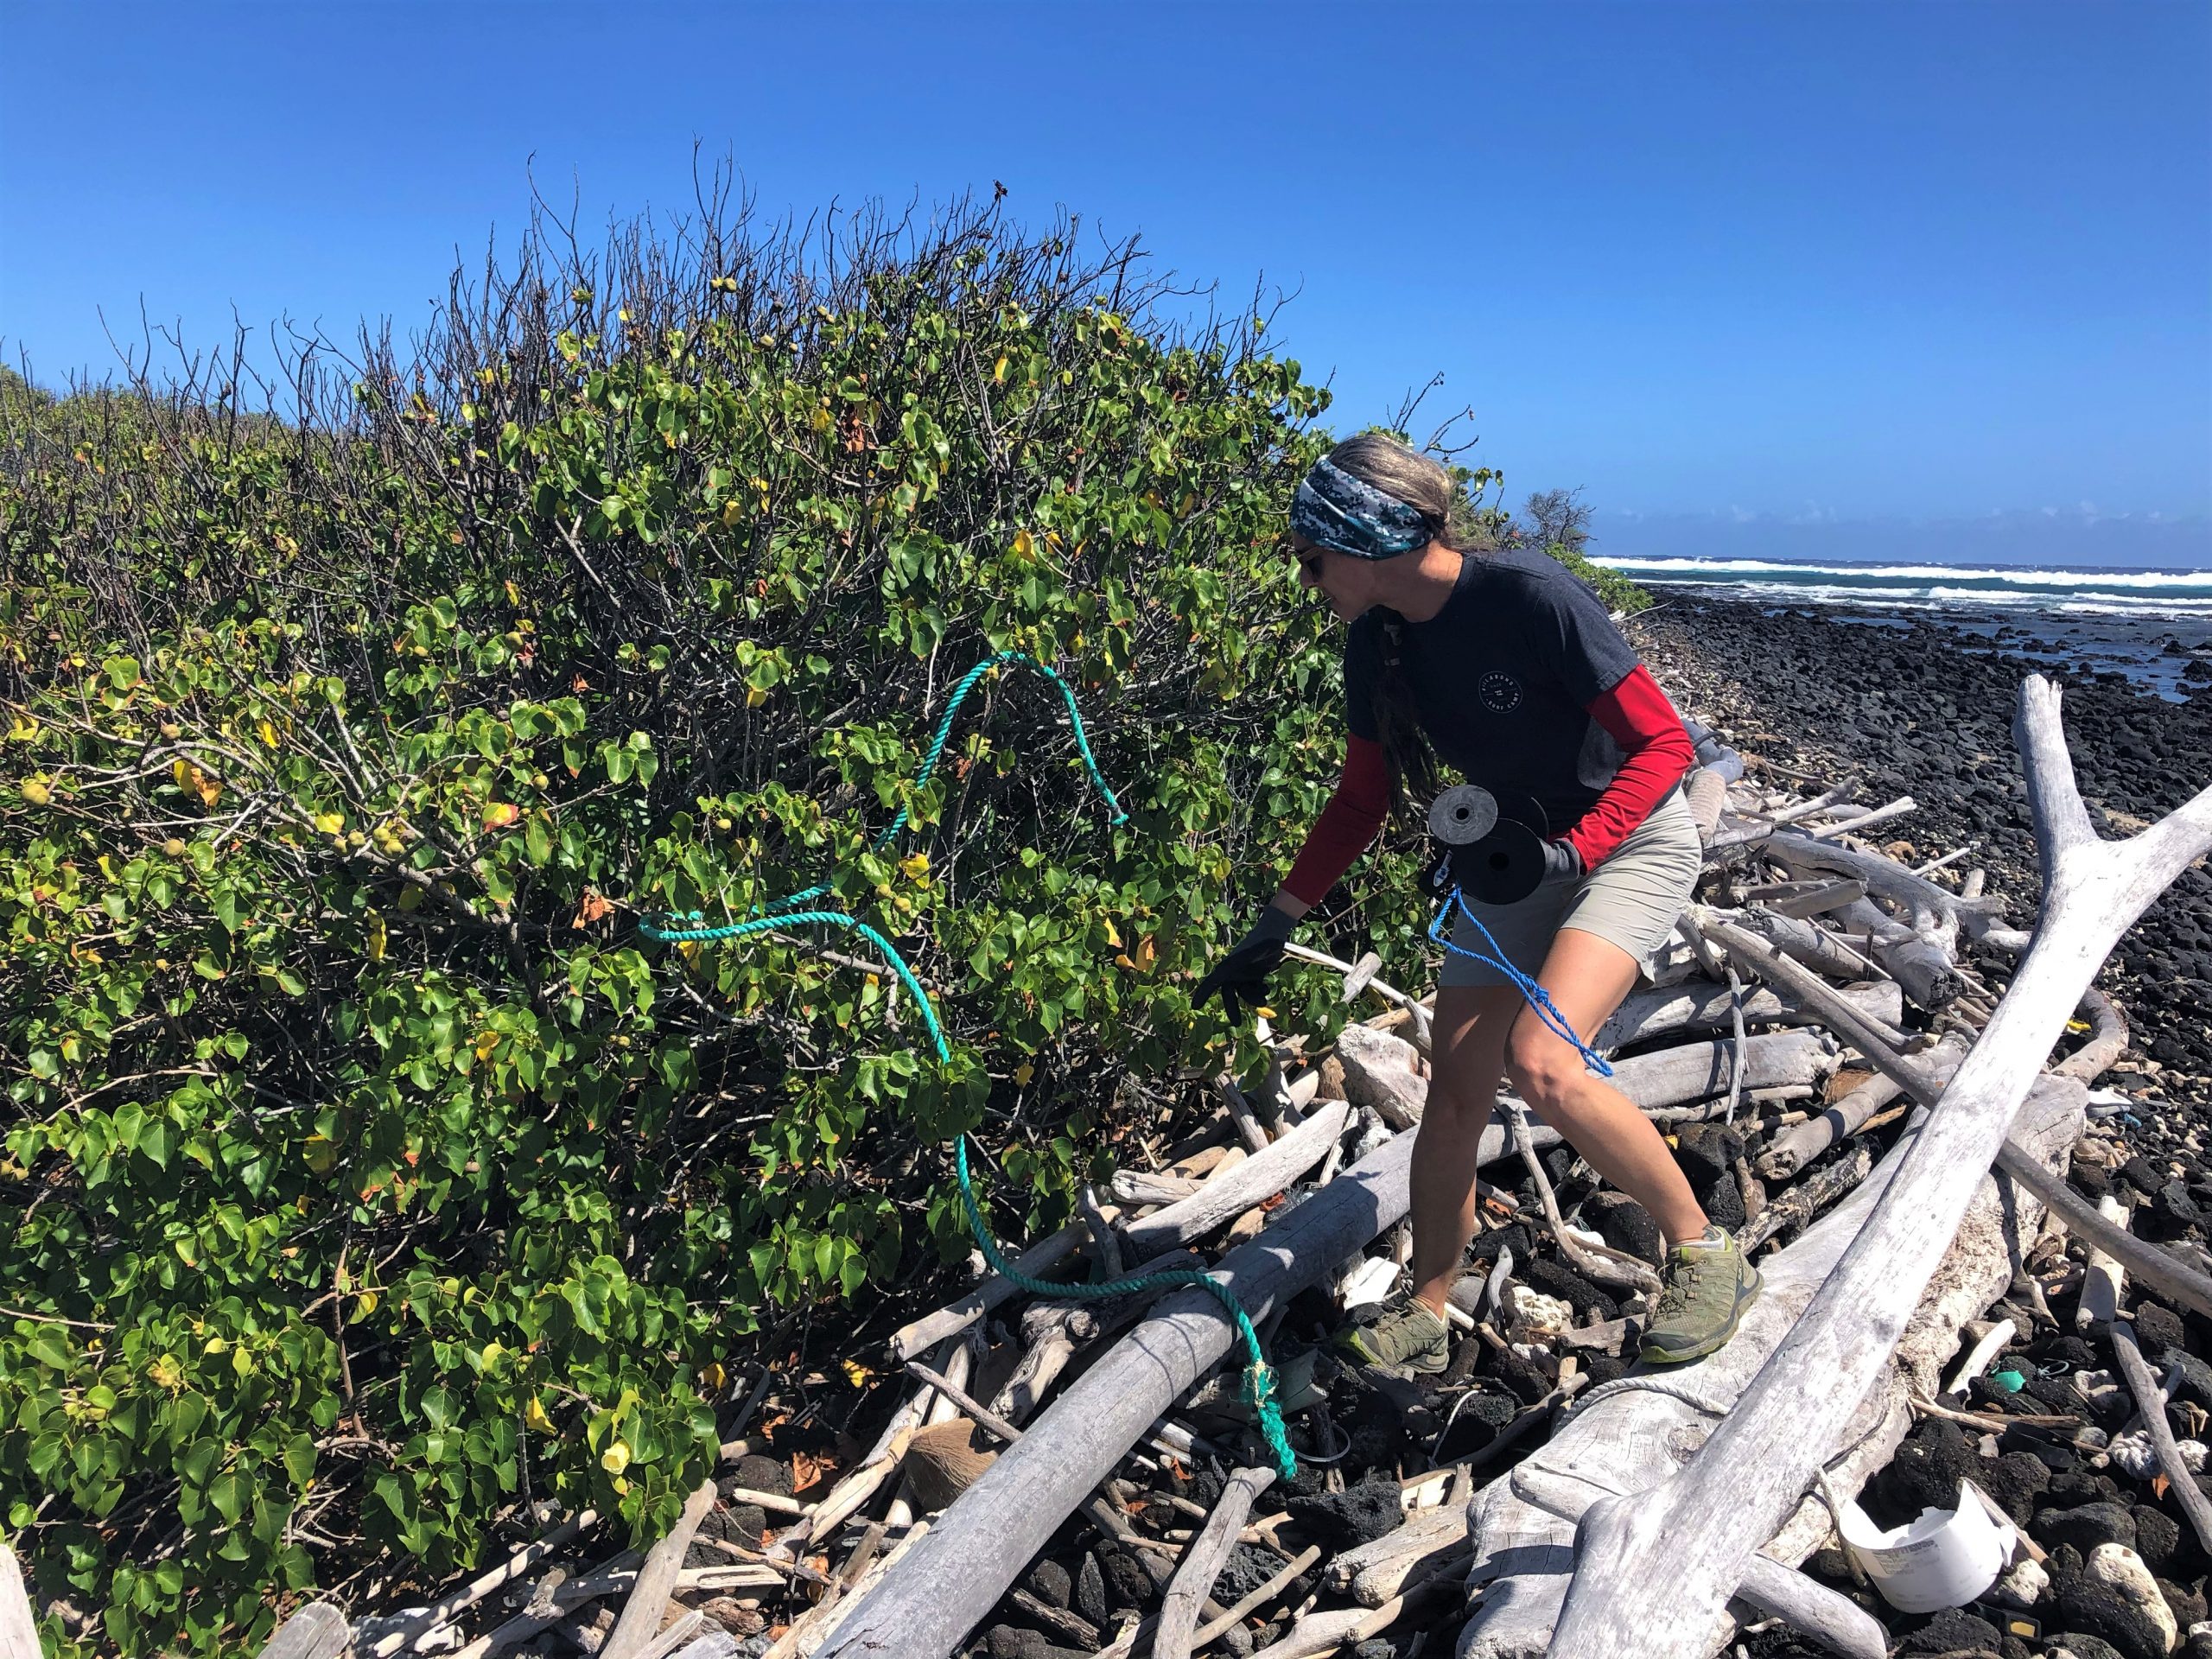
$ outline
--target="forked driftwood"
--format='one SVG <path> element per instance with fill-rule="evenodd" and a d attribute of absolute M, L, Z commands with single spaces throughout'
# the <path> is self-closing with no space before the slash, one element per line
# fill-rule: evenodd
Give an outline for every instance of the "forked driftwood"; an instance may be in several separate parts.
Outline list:
<path fill-rule="evenodd" d="M 1834 1272 L 1769 1362 L 1679 1475 L 1645 1491 L 1599 1500 L 1582 1517 L 1577 1567 L 1551 1649 L 1560 1659 L 1599 1659 L 1624 1652 L 1699 1659 L 1751 1556 L 1795 1508 L 1897 1344 L 1914 1305 L 1949 1246 L 1969 1202 L 2005 1145 L 2014 1114 L 2085 989 L 2121 935 L 2191 861 L 2212 849 L 2212 786 L 2130 842 L 2105 843 L 2089 823 L 2066 751 L 2056 687 L 2035 676 L 2022 683 L 2015 733 L 2024 754 L 2044 875 L 2044 907 L 2031 945 L 1987 1028 L 1922 1127 Z M 1908 874 L 1904 880 L 1939 895 L 1942 890 Z"/>
<path fill-rule="evenodd" d="M 1233 1348 L 1236 1333 L 1217 1300 L 1193 1288 L 1166 1299 L 1048 1407 L 861 1605 L 823 1651 L 840 1656 L 891 1654 L 919 1659 L 950 1653 L 1012 1585 L 1053 1531 L 1167 1407 Z M 1337 1266 L 1405 1214 L 1414 1136 L 1402 1134 L 1383 1143 L 1261 1236 L 1224 1258 L 1215 1270 L 1255 1321 Z"/>

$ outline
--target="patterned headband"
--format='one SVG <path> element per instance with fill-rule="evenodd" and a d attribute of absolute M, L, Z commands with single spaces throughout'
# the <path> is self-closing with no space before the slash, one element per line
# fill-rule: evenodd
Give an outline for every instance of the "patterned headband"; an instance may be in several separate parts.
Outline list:
<path fill-rule="evenodd" d="M 1341 469 L 1325 458 L 1317 460 L 1295 493 L 1289 518 L 1292 530 L 1310 543 L 1362 560 L 1380 560 L 1426 546 L 1434 537 L 1422 512 Z"/>

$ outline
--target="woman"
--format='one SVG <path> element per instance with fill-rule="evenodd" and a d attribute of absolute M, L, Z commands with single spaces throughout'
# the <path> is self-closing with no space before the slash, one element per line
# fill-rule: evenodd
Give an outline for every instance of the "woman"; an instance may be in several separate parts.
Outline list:
<path fill-rule="evenodd" d="M 1350 625 L 1344 657 L 1348 749 L 1339 784 L 1287 879 L 1255 927 L 1196 989 L 1198 999 L 1218 993 L 1234 1019 L 1239 1001 L 1258 1001 L 1298 918 L 1331 889 L 1375 836 L 1394 805 L 1420 823 L 1443 783 L 1440 761 L 1506 801 L 1533 799 L 1547 830 L 1542 882 L 1526 899 L 1495 906 L 1465 899 L 1510 963 L 1535 977 L 1575 1032 L 1593 1034 L 1630 990 L 1688 901 L 1700 862 L 1700 838 L 1677 786 L 1694 758 L 1681 721 L 1588 588 L 1546 554 L 1462 550 L 1449 543 L 1455 493 L 1445 468 L 1390 438 L 1365 434 L 1339 444 L 1306 474 L 1292 506 L 1290 538 L 1302 575 Z M 1606 1179 L 1643 1205 L 1667 1236 L 1665 1288 L 1647 1316 L 1644 1358 L 1675 1363 L 1711 1353 L 1731 1337 L 1761 1284 L 1734 1241 L 1709 1224 L 1658 1132 L 1631 1103 L 1594 1074 L 1497 969 L 1454 951 L 1441 969 L 1433 1022 L 1433 1077 L 1413 1162 L 1411 1293 L 1343 1334 L 1341 1343 L 1365 1361 L 1434 1373 L 1447 1363 L 1446 1297 L 1473 1230 L 1477 1147 L 1503 1079 Z M 1453 943 L 1488 953 L 1491 945 L 1459 915 Z"/>

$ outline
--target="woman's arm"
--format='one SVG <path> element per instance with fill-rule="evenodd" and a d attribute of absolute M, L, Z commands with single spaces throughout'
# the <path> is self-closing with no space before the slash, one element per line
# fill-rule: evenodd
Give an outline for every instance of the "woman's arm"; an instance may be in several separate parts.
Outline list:
<path fill-rule="evenodd" d="M 1388 773 L 1379 742 L 1354 734 L 1348 736 L 1345 759 L 1335 793 L 1310 831 L 1302 849 L 1272 903 L 1295 919 L 1321 899 L 1372 842 L 1389 816 Z"/>
<path fill-rule="evenodd" d="M 1624 758 L 1618 773 L 1589 810 L 1562 837 L 1580 857 L 1585 871 L 1592 870 L 1613 852 L 1680 781 L 1694 760 L 1694 750 L 1677 711 L 1646 669 L 1639 664 L 1617 684 L 1586 704 L 1589 713 L 1624 751 Z"/>

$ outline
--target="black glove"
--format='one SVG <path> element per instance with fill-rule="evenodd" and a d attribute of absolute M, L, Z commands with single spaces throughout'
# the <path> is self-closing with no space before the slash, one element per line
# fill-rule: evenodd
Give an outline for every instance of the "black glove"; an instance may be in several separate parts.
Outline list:
<path fill-rule="evenodd" d="M 1192 990 L 1193 1007 L 1202 1006 L 1208 998 L 1218 995 L 1230 1023 L 1238 1022 L 1243 1007 L 1256 1007 L 1264 1003 L 1267 976 L 1279 965 L 1285 953 L 1285 944 L 1297 923 L 1287 912 L 1270 903 L 1250 931 Z"/>
<path fill-rule="evenodd" d="M 1586 873 L 1581 856 L 1571 842 L 1560 839 L 1551 839 L 1542 843 L 1545 863 L 1541 882 L 1546 884 L 1562 880 L 1580 880 Z"/>

